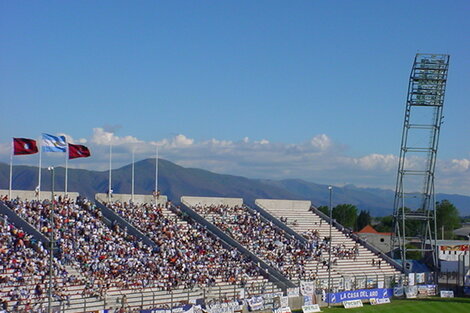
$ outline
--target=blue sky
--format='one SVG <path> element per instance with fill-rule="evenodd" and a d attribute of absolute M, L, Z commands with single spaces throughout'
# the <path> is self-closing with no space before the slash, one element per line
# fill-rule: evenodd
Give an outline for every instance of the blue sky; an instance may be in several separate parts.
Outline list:
<path fill-rule="evenodd" d="M 470 194 L 470 147 L 468 143 L 470 109 L 465 96 L 470 87 L 469 79 L 470 67 L 470 1 L 129 1 L 0 1 L 0 108 L 7 118 L 0 123 L 0 161 L 9 162 L 11 137 L 36 138 L 43 132 L 68 135 L 71 141 L 85 143 L 92 148 L 93 158 L 71 162 L 71 166 L 102 170 L 107 167 L 106 141 L 113 137 L 116 153 L 114 163 L 116 167 L 130 162 L 129 148 L 138 145 L 137 159 L 152 156 L 152 143 L 159 143 L 161 156 L 182 165 L 199 167 L 219 172 L 261 178 L 301 178 L 316 182 L 340 185 L 350 183 L 361 186 L 394 187 L 408 80 L 414 55 L 418 52 L 449 53 L 451 60 L 439 154 L 437 191 Z M 15 157 L 15 164 L 36 163 L 35 157 Z M 44 162 L 57 162 L 52 156 Z"/>

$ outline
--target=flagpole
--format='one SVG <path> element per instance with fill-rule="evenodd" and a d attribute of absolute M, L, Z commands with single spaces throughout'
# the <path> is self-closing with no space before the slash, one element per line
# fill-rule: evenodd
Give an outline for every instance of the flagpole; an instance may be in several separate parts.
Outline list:
<path fill-rule="evenodd" d="M 132 179 L 131 186 L 131 199 L 133 203 L 134 201 L 134 187 L 135 179 L 134 181 L 135 175 L 135 148 L 133 148 L 132 153 L 132 176 L 131 181 Z"/>
<path fill-rule="evenodd" d="M 155 176 L 155 192 L 158 193 L 158 158 L 159 154 L 158 145 L 156 147 L 156 159 Z"/>
<path fill-rule="evenodd" d="M 12 165 L 13 161 L 14 145 L 14 142 L 12 141 L 11 151 L 10 162 L 9 185 L 9 200 L 11 200 L 12 186 L 12 177 L 13 169 Z"/>
<path fill-rule="evenodd" d="M 65 184 L 64 195 L 65 199 L 67 197 L 68 185 L 68 157 L 69 153 L 68 142 L 66 145 L 65 168 Z"/>
<path fill-rule="evenodd" d="M 38 199 L 40 199 L 41 187 L 41 177 L 42 155 L 42 139 L 43 138 L 39 139 L 39 166 L 38 183 L 38 188 L 37 186 L 38 194 Z"/>
<path fill-rule="evenodd" d="M 110 141 L 109 152 L 109 173 L 108 190 L 108 202 L 110 202 L 112 186 L 112 169 L 111 171 L 112 163 L 112 141 Z"/>

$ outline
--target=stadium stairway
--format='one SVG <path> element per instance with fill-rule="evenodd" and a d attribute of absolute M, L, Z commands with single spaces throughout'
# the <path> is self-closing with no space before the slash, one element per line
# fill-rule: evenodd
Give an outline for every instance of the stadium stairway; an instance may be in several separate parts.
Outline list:
<path fill-rule="evenodd" d="M 156 245 L 149 237 L 144 234 L 128 221 L 122 217 L 114 211 L 98 200 L 95 200 L 95 204 L 101 211 L 104 217 L 112 223 L 117 223 L 121 229 L 127 229 L 127 232 L 137 238 L 145 244 L 156 248 Z"/>
<path fill-rule="evenodd" d="M 288 287 L 295 287 L 289 282 L 280 281 L 274 277 L 268 278 L 274 269 L 267 267 L 268 271 L 266 277 L 262 276 L 247 278 L 247 283 L 244 292 L 241 287 L 224 281 L 223 277 L 216 277 L 216 285 L 209 287 L 195 287 L 192 289 L 185 289 L 180 287 L 170 292 L 161 290 L 157 288 L 148 288 L 137 290 L 120 290 L 111 288 L 107 293 L 106 305 L 108 305 L 119 302 L 121 298 L 125 295 L 129 306 L 134 307 L 145 307 L 152 308 L 173 303 L 186 302 L 192 299 L 205 298 L 206 300 L 238 297 L 242 291 L 249 295 L 256 295 L 266 293 L 280 293 Z M 145 242 L 146 238 L 155 246 L 155 243 L 127 220 L 111 209 L 107 207 L 100 201 L 96 200 L 95 205 L 100 208 L 104 218 L 117 222 L 120 227 L 127 227 L 129 234 L 131 229 L 136 229 L 133 235 Z M 188 227 L 187 222 L 175 213 L 180 209 L 172 205 L 171 210 L 162 206 L 162 213 L 166 216 L 178 219 L 178 224 L 182 224 Z M 232 250 L 234 246 L 221 239 L 221 242 L 225 248 Z M 196 222 L 200 222 L 191 215 L 184 212 Z"/>
<path fill-rule="evenodd" d="M 49 239 L 40 232 L 34 227 L 24 220 L 5 203 L 2 201 L 0 201 L 0 213 L 8 217 L 8 220 L 14 224 L 17 228 L 21 228 L 25 232 L 33 236 L 35 240 L 41 241 L 44 247 L 49 247 L 50 243 Z"/>
<path fill-rule="evenodd" d="M 105 309 L 117 309 L 123 306 L 133 309 L 137 308 L 152 309 L 160 307 L 174 306 L 181 303 L 201 298 L 208 300 L 238 297 L 242 292 L 249 296 L 268 293 L 277 293 L 281 290 L 276 284 L 270 281 L 263 276 L 251 277 L 243 290 L 240 286 L 225 282 L 222 277 L 216 277 L 216 285 L 209 287 L 195 287 L 191 289 L 186 289 L 179 287 L 171 291 L 163 290 L 157 287 L 133 287 L 127 288 L 111 287 L 104 296 L 97 295 L 90 297 L 84 297 L 83 295 L 87 288 L 84 282 L 83 275 L 73 264 L 65 265 L 68 277 L 74 276 L 78 278 L 76 283 L 72 284 L 64 282 L 60 277 L 56 276 L 55 281 L 58 286 L 63 289 L 63 293 L 69 299 L 60 301 L 53 298 L 52 307 L 68 313 L 97 311 Z M 40 240 L 48 243 L 47 238 L 14 212 L 4 203 L 0 201 L 0 218 L 6 219 L 16 225 L 20 225 L 23 230 L 35 237 L 44 237 Z M 11 288 L 19 287 L 33 293 L 39 279 L 33 274 L 23 275 L 25 282 L 21 285 L 8 285 L 0 291 L 0 298 L 7 299 Z M 30 298 L 33 307 L 32 311 L 39 311 L 39 307 L 47 308 L 48 304 L 47 291 L 40 297 Z M 109 214 L 102 218 L 108 226 L 114 220 L 132 230 L 132 225 L 112 212 L 108 212 Z M 14 274 L 12 270 L 5 269 L 1 276 L 7 277 Z M 47 290 L 47 282 L 40 283 L 42 290 Z M 9 307 L 14 308 L 16 301 L 9 301 Z M 176 215 L 165 208 L 165 215 Z M 103 211 L 103 203 L 97 204 Z M 24 304 L 17 309 L 22 309 Z"/>
<path fill-rule="evenodd" d="M 328 267 L 324 265 L 319 261 L 315 260 L 311 260 L 307 262 L 305 269 L 306 269 L 308 273 L 314 273 L 318 284 L 324 288 L 328 285 Z M 307 245 L 308 240 L 278 220 L 274 219 L 269 213 L 262 211 L 261 218 L 265 221 L 270 222 L 286 232 L 286 236 L 291 236 Z M 241 200 L 239 203 L 232 201 L 220 203 L 212 203 L 206 199 L 202 198 L 188 197 L 188 200 L 184 199 L 187 197 L 182 197 L 181 202 L 186 204 L 187 207 L 193 205 L 213 205 L 220 204 L 227 205 L 232 207 L 236 206 L 241 207 L 243 203 Z M 332 268 L 331 273 L 331 282 L 333 286 L 339 284 L 343 274 L 335 269 Z M 218 233 L 222 233 L 223 236 L 229 238 L 230 240 L 234 240 L 217 227 L 210 222 L 214 216 L 210 214 L 208 215 L 201 216 L 207 224 L 216 229 Z M 290 280 L 294 285 L 298 285 L 299 282 L 295 280 Z M 252 208 L 246 207 L 249 211 L 256 212 Z M 263 261 L 263 256 L 255 256 L 258 257 Z M 289 279 L 286 276 L 281 276 L 285 279 Z M 302 280 L 309 280 L 309 278 L 307 277 Z M 247 250 L 250 248 L 242 247 Z M 191 213 L 195 211 L 191 209 Z M 201 213 L 194 213 L 200 215 L 200 214 Z"/>
<path fill-rule="evenodd" d="M 182 196 L 180 210 L 189 217 L 203 226 L 212 233 L 220 239 L 226 248 L 231 249 L 235 248 L 243 254 L 247 256 L 261 267 L 267 275 L 268 280 L 275 284 L 279 288 L 284 291 L 288 288 L 295 287 L 293 283 L 287 279 L 278 271 L 264 262 L 264 261 L 255 255 L 235 240 L 230 237 L 214 225 L 208 221 L 203 217 L 190 208 L 190 205 L 184 199 Z"/>
<path fill-rule="evenodd" d="M 356 241 L 351 234 L 346 232 L 345 228 L 341 225 L 337 223 L 333 223 L 332 232 L 332 245 L 342 244 L 348 249 L 353 249 L 357 243 L 359 250 L 359 254 L 355 260 L 349 259 L 338 259 L 334 269 L 343 276 L 358 277 L 375 278 L 379 281 L 383 281 L 387 278 L 401 274 L 400 267 L 389 259 L 384 258 L 382 254 L 365 247 L 362 242 Z M 287 219 L 286 226 L 298 233 L 306 232 L 313 229 L 319 232 L 320 237 L 329 237 L 329 221 L 326 216 L 320 217 L 320 215 L 312 210 L 310 201 L 273 200 L 267 199 L 257 199 L 255 203 L 260 214 L 277 224 L 281 223 L 280 218 L 282 217 Z M 378 260 L 380 260 L 380 266 L 378 266 Z"/>

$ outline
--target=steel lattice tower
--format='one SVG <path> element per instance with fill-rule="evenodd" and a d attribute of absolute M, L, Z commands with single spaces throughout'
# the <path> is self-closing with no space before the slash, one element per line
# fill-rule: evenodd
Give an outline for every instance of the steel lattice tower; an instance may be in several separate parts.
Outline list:
<path fill-rule="evenodd" d="M 436 233 L 436 218 L 434 188 L 435 169 L 440 130 L 443 116 L 442 114 L 449 62 L 449 55 L 441 54 L 416 54 L 410 76 L 408 90 L 402 136 L 394 202 L 394 234 L 392 238 L 392 248 L 394 252 L 394 257 L 400 257 L 405 267 L 407 258 L 407 252 L 416 251 L 420 252 L 422 257 L 431 256 L 432 265 L 437 266 Z M 397 248 L 400 254 L 396 256 Z"/>

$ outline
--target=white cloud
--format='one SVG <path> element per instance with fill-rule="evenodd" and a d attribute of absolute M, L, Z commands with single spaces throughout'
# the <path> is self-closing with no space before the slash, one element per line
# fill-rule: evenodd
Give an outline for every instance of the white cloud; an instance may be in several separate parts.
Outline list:
<path fill-rule="evenodd" d="M 194 143 L 194 139 L 191 139 L 185 136 L 185 135 L 180 134 L 176 136 L 175 136 L 171 142 L 170 146 L 173 147 L 179 148 L 180 147 L 190 146 Z"/>
<path fill-rule="evenodd" d="M 319 183 L 342 185 L 347 184 L 394 189 L 399 156 L 388 154 L 373 153 L 356 157 L 350 156 L 344 145 L 335 142 L 325 134 L 316 135 L 302 143 L 286 143 L 272 142 L 266 139 L 254 140 L 244 137 L 237 141 L 224 140 L 219 138 L 198 141 L 181 133 L 171 138 L 164 138 L 157 141 L 145 141 L 132 136 L 119 136 L 102 128 L 94 128 L 90 139 L 76 139 L 66 136 L 70 141 L 86 143 L 92 152 L 92 158 L 70 162 L 70 166 L 99 170 L 106 170 L 108 166 L 109 150 L 109 143 L 113 142 L 113 169 L 130 163 L 133 148 L 136 160 L 155 157 L 155 148 L 158 144 L 160 157 L 184 166 L 202 168 L 219 173 L 239 175 L 254 178 L 267 178 L 274 179 L 299 178 Z M 470 159 L 463 158 L 450 160 L 439 160 L 436 167 L 436 184 L 439 188 L 438 192 L 452 192 L 468 194 L 470 189 Z M 9 163 L 10 143 L 0 143 L 0 157 L 3 162 Z M 422 167 L 427 162 L 421 157 L 413 156 L 408 159 L 407 167 Z M 20 161 L 29 162 L 34 166 L 37 158 L 24 158 Z"/>
<path fill-rule="evenodd" d="M 451 161 L 452 167 L 452 169 L 460 171 L 468 171 L 470 168 L 470 160 L 468 159 L 454 159 Z"/>
<path fill-rule="evenodd" d="M 93 131 L 93 135 L 91 140 L 94 144 L 101 145 L 108 145 L 112 144 L 113 146 L 116 145 L 130 144 L 143 143 L 143 141 L 139 140 L 135 137 L 131 136 L 120 137 L 115 135 L 113 132 L 107 131 L 102 128 L 94 128 Z"/>
<path fill-rule="evenodd" d="M 63 133 L 60 133 L 57 135 L 61 136 L 65 136 L 68 143 L 77 144 L 83 144 L 87 143 L 88 140 L 84 138 L 75 139 L 71 136 L 67 134 Z"/>
<path fill-rule="evenodd" d="M 7 155 L 11 154 L 12 145 L 11 141 L 10 143 L 0 143 L 0 155 Z"/>
<path fill-rule="evenodd" d="M 368 155 L 353 159 L 355 163 L 361 167 L 361 168 L 366 170 L 381 169 L 388 171 L 396 168 L 398 163 L 398 158 L 395 156 L 390 154 L 388 155 L 384 155 L 375 153 Z"/>
<path fill-rule="evenodd" d="M 312 138 L 311 142 L 310 140 L 311 145 L 317 148 L 322 151 L 329 149 L 333 144 L 331 140 L 328 136 L 324 134 L 320 134 Z"/>

